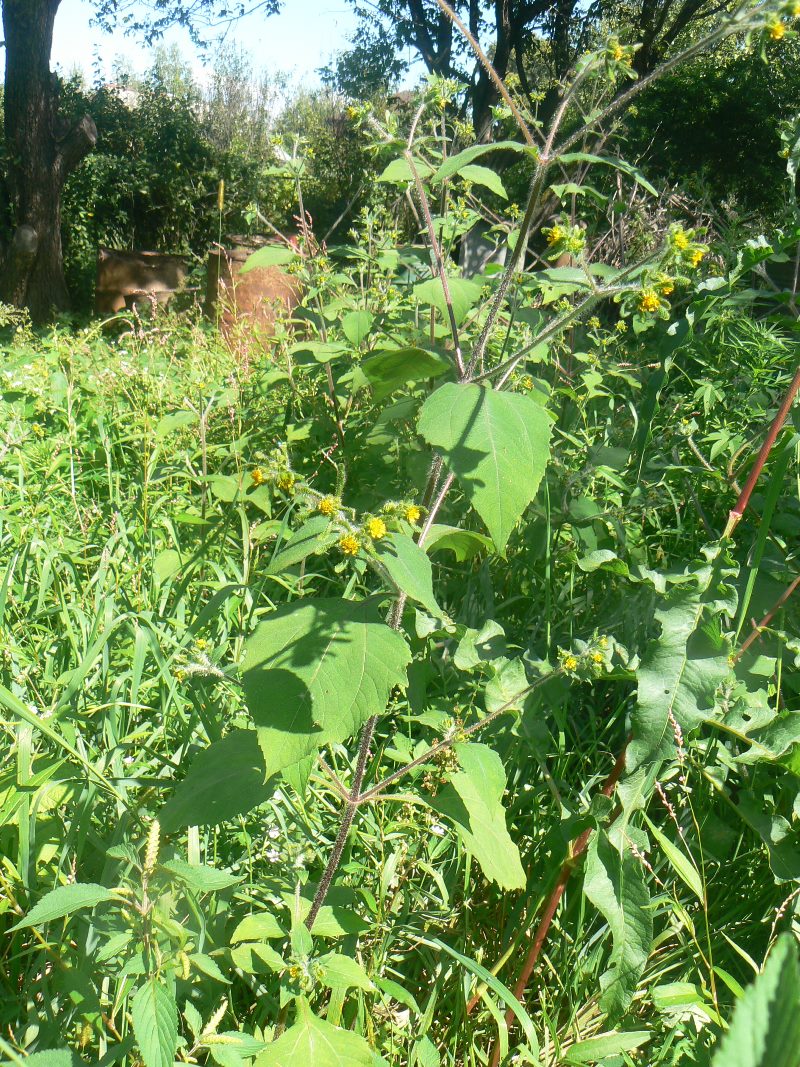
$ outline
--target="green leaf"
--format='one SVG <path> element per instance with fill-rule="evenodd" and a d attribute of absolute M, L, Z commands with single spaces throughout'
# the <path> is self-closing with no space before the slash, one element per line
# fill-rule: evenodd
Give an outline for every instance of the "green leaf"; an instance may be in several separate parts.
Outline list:
<path fill-rule="evenodd" d="M 737 1004 L 729 1030 L 721 1039 L 711 1067 L 800 1067 L 800 969 L 798 965 L 797 950 L 793 937 L 788 933 L 781 936 L 772 951 L 762 972 L 747 989 Z"/>
<path fill-rule="evenodd" d="M 359 346 L 368 335 L 373 325 L 373 316 L 369 311 L 363 310 L 354 310 L 345 315 L 342 321 L 342 330 L 349 341 L 355 346 Z"/>
<path fill-rule="evenodd" d="M 632 178 L 639 185 L 653 196 L 659 197 L 658 191 L 641 173 L 636 167 L 617 157 L 600 156 L 583 152 L 564 153 L 558 157 L 558 163 L 567 164 L 574 162 L 584 162 L 609 166 Z"/>
<path fill-rule="evenodd" d="M 298 1018 L 294 1025 L 262 1052 L 255 1061 L 254 1067 L 340 1067 L 373 1067 L 373 1054 L 367 1042 L 357 1034 L 336 1027 L 314 1016 L 306 1000 L 302 997 L 298 1002 Z"/>
<path fill-rule="evenodd" d="M 435 353 L 420 348 L 411 347 L 390 351 L 381 351 L 360 363 L 360 369 L 372 386 L 375 399 L 380 401 L 402 386 L 412 382 L 421 381 L 439 376 L 451 368 L 449 362 Z"/>
<path fill-rule="evenodd" d="M 49 1050 L 37 1052 L 25 1057 L 20 1057 L 19 1062 L 31 1067 L 85 1067 L 86 1061 L 81 1058 L 73 1051 L 65 1049 L 63 1050 Z M 11 1067 L 6 1060 L 1 1067 Z"/>
<path fill-rule="evenodd" d="M 352 736 L 368 718 L 384 711 L 392 687 L 406 683 L 406 667 L 411 657 L 405 639 L 381 620 L 376 600 L 354 601 L 332 598 L 304 600 L 283 606 L 265 618 L 247 642 L 243 670 L 243 684 L 248 707 L 257 727 L 268 776 L 315 754 L 324 744 L 341 742 Z"/>
<path fill-rule="evenodd" d="M 134 1033 L 145 1067 L 173 1067 L 178 1037 L 178 1016 L 177 1007 L 171 994 L 154 976 L 135 994 L 131 1006 L 131 1015 Z"/>
<path fill-rule="evenodd" d="M 650 830 L 661 848 L 671 867 L 697 897 L 702 904 L 706 901 L 701 877 L 693 861 L 654 825 L 646 815 L 644 817 Z"/>
<path fill-rule="evenodd" d="M 457 324 L 461 323 L 478 300 L 481 293 L 481 287 L 479 283 L 452 275 L 447 279 L 455 320 Z M 438 277 L 416 284 L 413 288 L 413 295 L 419 302 L 432 305 L 441 313 L 445 321 L 449 321 L 447 304 L 441 281 Z"/>
<path fill-rule="evenodd" d="M 649 893 L 641 860 L 633 854 L 628 840 L 621 834 L 613 842 L 605 831 L 594 831 L 587 852 L 584 876 L 584 893 L 605 918 L 610 928 L 613 942 L 609 970 L 599 979 L 603 991 L 600 1001 L 601 1009 L 610 1015 L 619 1015 L 630 1004 L 649 955 L 652 942 L 652 918 Z"/>
<path fill-rule="evenodd" d="M 296 259 L 298 254 L 294 249 L 277 245 L 267 245 L 250 255 L 241 268 L 240 273 L 245 274 L 255 269 L 285 265 Z"/>
<path fill-rule="evenodd" d="M 329 987 L 358 988 L 369 991 L 373 989 L 373 985 L 362 966 L 352 957 L 339 953 L 332 952 L 318 958 L 316 962 L 323 968 L 322 982 Z"/>
<path fill-rule="evenodd" d="M 270 912 L 265 911 L 252 914 L 246 917 L 237 925 L 230 939 L 232 944 L 241 941 L 256 941 L 283 938 L 285 934 L 274 915 Z"/>
<path fill-rule="evenodd" d="M 178 785 L 174 793 L 161 810 L 159 818 L 163 830 L 168 833 L 193 825 L 215 825 L 251 810 L 264 802 L 272 795 L 273 787 L 267 783 L 266 765 L 255 731 L 234 730 L 220 741 L 215 742 L 199 754 L 192 763 L 186 776 Z"/>
<path fill-rule="evenodd" d="M 189 957 L 190 963 L 192 967 L 211 978 L 224 984 L 231 984 L 230 980 L 223 974 L 216 960 L 204 953 L 194 952 Z"/>
<path fill-rule="evenodd" d="M 324 551 L 336 541 L 339 535 L 326 516 L 318 515 L 307 520 L 274 555 L 268 566 L 267 573 L 274 575 L 300 563 L 310 555 Z"/>
<path fill-rule="evenodd" d="M 488 619 L 479 630 L 472 628 L 466 628 L 456 649 L 453 660 L 455 666 L 460 670 L 471 670 L 479 665 L 489 663 L 495 660 L 505 658 L 506 650 L 505 633 L 502 626 L 494 620 Z"/>
<path fill-rule="evenodd" d="M 196 412 L 185 410 L 181 410 L 164 416 L 159 421 L 155 430 L 155 436 L 159 439 L 168 435 L 178 429 L 184 428 L 197 422 L 199 417 Z"/>
<path fill-rule="evenodd" d="M 402 157 L 390 162 L 376 180 L 380 182 L 394 184 L 404 184 L 414 180 L 414 175 L 407 159 Z M 433 168 L 420 159 L 414 157 L 414 165 L 420 178 L 424 180 L 433 173 Z"/>
<path fill-rule="evenodd" d="M 508 199 L 508 194 L 499 175 L 494 171 L 487 167 L 476 165 L 467 164 L 460 169 L 460 178 L 485 187 L 504 199 Z"/>
<path fill-rule="evenodd" d="M 676 749 L 675 721 L 686 734 L 704 721 L 714 707 L 716 690 L 729 674 L 729 648 L 713 618 L 705 619 L 708 603 L 706 595 L 685 587 L 680 587 L 670 594 L 665 606 L 656 609 L 655 616 L 661 627 L 660 637 L 651 646 L 638 672 L 638 698 L 633 717 L 632 739 L 627 751 L 627 768 L 629 773 L 643 764 L 671 757 Z"/>
<path fill-rule="evenodd" d="M 159 865 L 161 869 L 169 872 L 189 888 L 197 893 L 217 892 L 231 887 L 241 882 L 240 878 L 227 872 L 218 870 L 210 866 L 190 864 L 179 859 L 173 859 Z"/>
<path fill-rule="evenodd" d="M 286 964 L 282 957 L 272 946 L 262 943 L 244 942 L 231 950 L 231 957 L 234 965 L 247 974 L 269 974 L 278 973 L 284 969 Z"/>
<path fill-rule="evenodd" d="M 421 437 L 441 451 L 460 483 L 469 501 L 484 521 L 499 553 L 503 552 L 511 532 L 527 506 L 535 497 L 549 457 L 551 418 L 544 408 L 529 396 L 496 391 L 471 384 L 447 383 L 435 391 L 426 401 L 421 411 L 418 426 Z"/>
<path fill-rule="evenodd" d="M 173 549 L 165 549 L 158 553 L 153 562 L 153 572 L 156 579 L 160 585 L 176 574 L 181 569 L 181 560 L 180 553 Z"/>
<path fill-rule="evenodd" d="M 429 554 L 435 551 L 452 550 L 457 562 L 464 562 L 470 560 L 482 552 L 492 552 L 494 547 L 491 539 L 477 532 L 446 525 L 434 524 L 430 527 L 425 544 L 426 550 Z"/>
<path fill-rule="evenodd" d="M 432 184 L 436 184 L 453 175 L 462 172 L 463 168 L 471 163 L 476 159 L 491 152 L 504 151 L 522 153 L 526 151 L 526 146 L 518 142 L 507 141 L 474 145 L 452 156 L 441 165 L 432 177 Z"/>
<path fill-rule="evenodd" d="M 47 893 L 28 913 L 24 918 L 11 928 L 12 931 L 31 926 L 39 926 L 47 922 L 67 916 L 78 910 L 85 908 L 94 908 L 97 904 L 114 899 L 114 895 L 110 889 L 95 883 L 78 883 L 61 886 Z"/>
<path fill-rule="evenodd" d="M 594 1063 L 604 1060 L 608 1057 L 617 1055 L 622 1052 L 629 1052 L 641 1047 L 649 1041 L 651 1036 L 649 1031 L 631 1031 L 599 1035 L 576 1043 L 568 1048 L 565 1053 L 565 1062 L 572 1064 L 585 1064 Z"/>
<path fill-rule="evenodd" d="M 438 812 L 452 821 L 459 836 L 470 853 L 476 858 L 485 876 L 507 890 L 525 888 L 526 880 L 517 848 L 508 833 L 501 801 L 506 787 L 505 773 L 499 756 L 492 749 L 480 744 L 458 744 L 453 747 L 462 770 L 450 773 L 449 782 L 429 803 Z"/>
<path fill-rule="evenodd" d="M 397 588 L 422 605 L 433 615 L 440 616 L 442 612 L 434 597 L 432 579 L 432 568 L 428 556 L 407 534 L 393 533 L 392 535 L 374 544 L 373 548 L 376 556 L 387 570 L 392 581 Z"/>

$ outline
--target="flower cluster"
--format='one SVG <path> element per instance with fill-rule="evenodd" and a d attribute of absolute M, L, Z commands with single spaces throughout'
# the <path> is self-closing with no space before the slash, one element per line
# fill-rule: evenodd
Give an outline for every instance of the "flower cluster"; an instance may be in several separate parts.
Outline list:
<path fill-rule="evenodd" d="M 601 636 L 590 642 L 577 641 L 571 650 L 559 650 L 558 656 L 560 668 L 568 675 L 585 680 L 597 677 L 603 673 L 609 672 L 612 668 L 612 656 L 619 646 L 610 637 Z"/>
<path fill-rule="evenodd" d="M 678 269 L 697 268 L 708 252 L 708 246 L 696 241 L 696 231 L 692 229 L 685 229 L 679 225 L 673 225 L 667 233 L 667 263 Z"/>
<path fill-rule="evenodd" d="M 266 485 L 272 485 L 282 492 L 289 494 L 293 493 L 296 481 L 296 475 L 291 469 L 285 444 L 280 444 L 266 456 L 264 462 L 252 468 L 250 472 L 251 487 L 256 488 Z"/>
<path fill-rule="evenodd" d="M 542 230 L 548 245 L 547 259 L 557 259 L 565 253 L 574 256 L 578 256 L 582 253 L 585 243 L 585 232 L 582 226 L 571 223 L 566 217 L 562 216 L 553 226 Z"/>

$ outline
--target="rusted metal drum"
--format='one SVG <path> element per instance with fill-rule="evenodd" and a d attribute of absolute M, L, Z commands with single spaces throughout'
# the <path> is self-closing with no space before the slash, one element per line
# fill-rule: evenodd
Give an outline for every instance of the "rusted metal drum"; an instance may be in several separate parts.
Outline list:
<path fill-rule="evenodd" d="M 299 280 L 280 267 L 274 266 L 257 268 L 242 274 L 242 268 L 255 248 L 238 247 L 230 250 L 214 248 L 209 252 L 205 309 L 208 317 L 218 323 L 224 335 L 229 338 L 245 334 L 267 340 L 274 338 L 276 322 L 288 317 L 301 300 L 302 290 Z"/>
<path fill-rule="evenodd" d="M 189 270 L 188 259 L 182 256 L 151 252 L 130 252 L 102 247 L 98 248 L 95 299 L 95 313 L 100 314 L 112 314 L 127 308 L 151 308 L 157 305 L 166 305 L 176 292 L 185 288 Z"/>

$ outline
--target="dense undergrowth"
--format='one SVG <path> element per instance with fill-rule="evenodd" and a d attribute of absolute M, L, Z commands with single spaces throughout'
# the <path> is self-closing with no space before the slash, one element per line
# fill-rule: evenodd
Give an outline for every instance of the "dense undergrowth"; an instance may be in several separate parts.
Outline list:
<path fill-rule="evenodd" d="M 797 963 L 779 933 L 796 929 L 798 750 L 797 609 L 789 595 L 798 567 L 800 476 L 796 413 L 780 431 L 738 523 L 728 518 L 796 371 L 797 322 L 792 290 L 766 281 L 799 246 L 795 225 L 737 248 L 709 247 L 690 225 L 671 222 L 639 264 L 589 265 L 593 217 L 574 212 L 575 188 L 557 186 L 565 212 L 544 234 L 551 262 L 566 249 L 577 265 L 459 278 L 437 254 L 470 225 L 475 182 L 498 188 L 469 154 L 443 156 L 436 90 L 413 138 L 379 127 L 378 137 L 398 154 L 383 180 L 414 191 L 433 246 L 397 246 L 386 220 L 363 213 L 351 246 L 321 251 L 306 233 L 303 259 L 271 248 L 260 256 L 290 262 L 306 282 L 304 309 L 272 346 L 230 345 L 192 318 L 139 323 L 111 338 L 100 326 L 35 334 L 11 322 L 0 377 L 0 660 L 3 748 L 0 788 L 0 1047 L 7 1062 L 296 1065 L 542 1063 L 796 1065 Z M 585 67 L 601 83 L 624 77 L 631 54 L 614 41 Z M 762 1052 L 757 1060 L 727 1027 L 737 1003 Z M 547 154 L 531 152 L 535 189 L 548 175 Z M 491 304 L 502 278 L 515 282 L 495 312 Z M 777 940 L 761 983 L 743 994 Z M 517 984 L 526 957 L 535 966 L 526 986 Z M 628 182 L 647 179 L 616 161 Z"/>

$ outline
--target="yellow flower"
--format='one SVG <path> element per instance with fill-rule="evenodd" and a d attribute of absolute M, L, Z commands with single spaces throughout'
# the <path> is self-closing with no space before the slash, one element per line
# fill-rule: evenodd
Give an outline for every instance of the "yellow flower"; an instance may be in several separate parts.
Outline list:
<path fill-rule="evenodd" d="M 373 517 L 368 520 L 366 524 L 366 529 L 369 536 L 374 540 L 379 540 L 385 536 L 387 532 L 387 527 L 384 521 L 379 518 Z"/>
<path fill-rule="evenodd" d="M 552 246 L 564 239 L 565 235 L 564 229 L 560 225 L 555 225 L 551 228 L 544 231 L 547 238 L 547 245 Z"/>
<path fill-rule="evenodd" d="M 792 17 L 800 17 L 800 3 L 795 3 L 792 9 Z"/>
<path fill-rule="evenodd" d="M 705 255 L 704 251 L 700 249 L 695 249 L 697 250 L 693 251 L 690 257 L 690 263 L 692 267 L 697 267 L 703 259 Z"/>
<path fill-rule="evenodd" d="M 662 296 L 668 296 L 672 294 L 674 290 L 674 281 L 670 278 L 664 278 L 659 285 L 659 290 Z"/>
<path fill-rule="evenodd" d="M 605 660 L 601 652 L 597 651 L 592 654 L 592 662 L 596 664 L 601 664 Z"/>
<path fill-rule="evenodd" d="M 415 525 L 421 517 L 421 509 L 413 504 L 406 507 L 405 512 L 405 518 L 411 525 Z"/>
<path fill-rule="evenodd" d="M 601 323 L 598 317 L 594 316 L 587 320 L 587 326 L 591 329 L 597 330 L 601 328 Z"/>
<path fill-rule="evenodd" d="M 786 30 L 785 24 L 782 21 L 778 20 L 770 26 L 769 32 L 771 39 L 777 41 L 782 39 Z"/>
<path fill-rule="evenodd" d="M 576 657 L 572 655 L 569 655 L 564 658 L 563 663 L 564 668 L 569 671 L 572 671 L 576 669 L 578 665 L 578 661 Z"/>
<path fill-rule="evenodd" d="M 329 517 L 335 514 L 339 507 L 339 502 L 337 498 L 329 495 L 321 498 L 317 505 L 317 510 L 323 515 Z"/>
<path fill-rule="evenodd" d="M 675 248 L 679 250 L 685 250 L 690 245 L 690 238 L 688 234 L 681 229 L 674 231 L 672 238 L 672 242 Z"/>
<path fill-rule="evenodd" d="M 620 42 L 615 42 L 612 46 L 611 52 L 613 60 L 617 62 L 621 61 L 624 57 L 625 53 L 624 48 L 618 43 Z"/>
<path fill-rule="evenodd" d="M 661 302 L 659 296 L 652 290 L 644 290 L 640 296 L 639 305 L 640 310 L 647 313 L 653 313 L 659 311 L 661 307 Z"/>
<path fill-rule="evenodd" d="M 533 378 L 527 375 L 521 379 L 519 383 L 521 388 L 530 391 L 533 387 Z"/>
<path fill-rule="evenodd" d="M 616 323 L 615 328 L 616 332 L 621 334 L 626 333 L 628 329 L 628 325 L 624 320 L 620 320 Z"/>
<path fill-rule="evenodd" d="M 278 476 L 276 483 L 279 489 L 290 493 L 293 489 L 295 484 L 295 475 L 289 471 L 285 471 Z"/>
<path fill-rule="evenodd" d="M 265 483 L 266 479 L 263 471 L 259 468 L 255 468 L 251 473 L 251 480 L 255 486 L 259 486 Z"/>
<path fill-rule="evenodd" d="M 359 539 L 352 534 L 344 534 L 339 540 L 338 544 L 340 549 L 343 554 L 351 556 L 356 556 L 361 546 Z"/>

